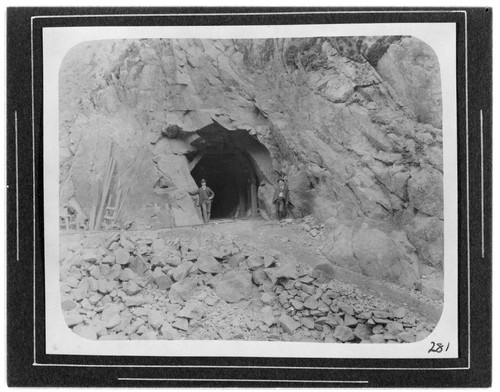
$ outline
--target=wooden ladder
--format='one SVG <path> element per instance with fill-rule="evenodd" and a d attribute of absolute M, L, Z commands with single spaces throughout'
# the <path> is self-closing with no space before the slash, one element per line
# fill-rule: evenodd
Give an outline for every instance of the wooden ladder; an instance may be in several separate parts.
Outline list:
<path fill-rule="evenodd" d="M 103 223 L 105 227 L 113 225 L 115 222 L 119 211 L 121 194 L 121 189 L 120 182 L 119 180 L 118 188 L 115 199 L 114 205 L 112 205 L 112 200 L 113 198 L 112 195 L 109 199 L 108 204 L 105 208 L 105 211 L 103 219 Z"/>

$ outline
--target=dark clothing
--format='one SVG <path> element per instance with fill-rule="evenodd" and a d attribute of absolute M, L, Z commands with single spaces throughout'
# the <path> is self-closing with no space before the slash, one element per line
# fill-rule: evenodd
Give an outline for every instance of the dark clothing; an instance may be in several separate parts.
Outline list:
<path fill-rule="evenodd" d="M 289 193 L 288 188 L 286 184 L 281 184 L 283 185 L 278 185 L 275 189 L 273 197 L 273 202 L 276 206 L 276 215 L 279 220 L 284 219 L 287 213 L 286 208 L 287 203 L 289 203 Z"/>
<path fill-rule="evenodd" d="M 204 223 L 208 223 L 210 219 L 211 207 L 212 202 L 210 201 L 206 201 L 202 203 L 201 204 L 202 212 Z"/>
<path fill-rule="evenodd" d="M 198 201 L 199 205 L 201 206 L 204 223 L 208 223 L 210 219 L 211 208 L 212 200 L 215 196 L 215 194 L 207 185 L 204 190 L 202 186 L 195 192 L 189 194 L 195 195 L 197 194 L 199 198 Z"/>
<path fill-rule="evenodd" d="M 208 201 L 214 198 L 215 194 L 207 185 L 204 190 L 202 186 L 198 189 L 199 201 L 200 204 L 206 201 Z"/>
<path fill-rule="evenodd" d="M 275 189 L 273 199 L 273 204 L 277 202 L 280 197 L 283 198 L 285 203 L 288 203 L 289 199 L 289 193 L 288 188 L 286 184 L 282 184 L 284 185 L 278 185 Z"/>
<path fill-rule="evenodd" d="M 276 203 L 276 214 L 278 219 L 281 220 L 285 218 L 287 212 L 286 211 L 286 205 L 283 198 L 278 198 L 277 202 Z"/>

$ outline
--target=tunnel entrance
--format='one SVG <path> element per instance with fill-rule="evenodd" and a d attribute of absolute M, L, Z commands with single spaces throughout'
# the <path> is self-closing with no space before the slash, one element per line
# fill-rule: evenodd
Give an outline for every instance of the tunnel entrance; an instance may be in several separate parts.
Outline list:
<path fill-rule="evenodd" d="M 194 145 L 198 148 L 194 155 L 190 157 L 191 175 L 199 187 L 202 179 L 206 180 L 208 185 L 215 193 L 211 214 L 211 219 L 234 218 L 243 218 L 258 217 L 258 206 L 257 189 L 260 182 L 267 179 L 261 167 L 271 167 L 271 161 L 269 151 L 254 137 L 242 130 L 229 131 L 218 125 L 214 124 L 214 126 L 198 131 L 200 137 Z M 258 166 L 256 160 L 260 161 Z"/>
<path fill-rule="evenodd" d="M 201 179 L 206 179 L 208 187 L 212 189 L 216 195 L 213 202 L 212 207 L 211 218 L 215 219 L 222 218 L 240 218 L 252 215 L 251 202 L 252 180 L 255 186 L 257 180 L 256 176 L 247 157 L 242 153 L 212 153 L 208 152 L 203 156 L 191 173 L 194 179 L 199 186 Z"/>

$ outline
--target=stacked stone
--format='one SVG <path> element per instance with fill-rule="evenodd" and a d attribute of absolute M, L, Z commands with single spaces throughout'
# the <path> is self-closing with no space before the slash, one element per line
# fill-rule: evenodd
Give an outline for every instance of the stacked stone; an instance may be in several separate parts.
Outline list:
<path fill-rule="evenodd" d="M 105 242 L 88 238 L 79 245 L 61 252 L 61 292 L 63 313 L 67 324 L 76 334 L 89 339 L 180 339 L 188 337 L 192 339 L 252 339 L 375 343 L 412 342 L 424 339 L 435 326 L 420 322 L 404 308 L 390 309 L 388 304 L 359 292 L 351 286 L 331 279 L 326 282 L 320 274 L 322 269 L 309 270 L 290 259 L 285 261 L 278 251 L 250 248 L 245 244 L 225 238 L 186 239 L 180 238 L 143 237 L 122 232 L 114 235 Z M 240 308 L 250 300 L 257 301 L 259 309 L 256 313 Z M 218 320 L 215 325 L 210 319 Z"/>
<path fill-rule="evenodd" d="M 189 325 L 195 325 L 205 314 L 204 307 L 214 305 L 218 299 L 213 296 L 208 297 L 202 302 L 190 302 L 197 288 L 228 268 L 222 264 L 234 253 L 238 252 L 237 248 L 228 244 L 210 249 L 210 253 L 203 251 L 196 238 L 187 241 L 176 238 L 143 238 L 122 232 L 114 235 L 105 242 L 90 238 L 84 240 L 81 245 L 61 252 L 60 286 L 63 314 L 68 325 L 76 334 L 91 339 L 152 339 L 161 338 L 174 339 L 180 337 L 179 331 L 186 331 Z"/>
<path fill-rule="evenodd" d="M 387 310 L 388 304 L 380 303 L 357 293 L 352 288 L 346 292 L 342 290 L 342 285 L 334 281 L 323 283 L 319 279 L 319 274 L 301 269 L 297 274 L 297 278 L 280 279 L 274 290 L 280 303 L 284 310 L 278 321 L 285 332 L 291 335 L 298 334 L 303 337 L 311 336 L 318 340 L 331 342 L 374 343 L 411 343 L 424 339 L 435 326 L 420 322 L 403 307 L 393 310 Z"/>

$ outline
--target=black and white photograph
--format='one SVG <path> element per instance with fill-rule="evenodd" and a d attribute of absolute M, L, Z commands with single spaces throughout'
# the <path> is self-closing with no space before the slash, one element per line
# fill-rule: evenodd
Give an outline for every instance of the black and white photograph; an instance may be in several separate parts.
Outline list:
<path fill-rule="evenodd" d="M 83 42 L 71 47 L 62 60 L 57 73 L 59 162 L 59 263 L 46 265 L 52 277 L 58 276 L 61 313 L 70 331 L 80 338 L 98 341 L 121 340 L 302 342 L 352 344 L 416 343 L 427 338 L 440 322 L 444 303 L 444 241 L 443 140 L 456 132 L 454 121 L 443 124 L 441 67 L 438 55 L 428 43 L 412 35 L 318 36 L 308 26 L 301 30 L 313 36 L 277 38 L 151 38 L 91 40 L 82 28 Z M 271 26 L 263 32 L 247 27 L 213 32 L 226 35 L 277 34 Z M 297 34 L 301 27 L 285 28 L 282 33 Z M 447 29 L 444 25 L 437 36 L 443 43 Z M 55 204 L 51 191 L 45 206 Z M 452 52 L 441 60 L 454 62 Z M 139 29 L 131 34 L 148 36 Z M 56 112 L 51 104 L 45 111 Z"/>
<path fill-rule="evenodd" d="M 464 49 L 459 47 L 457 24 L 447 21 L 391 23 L 310 23 L 144 24 L 139 12 L 140 25 L 92 22 L 52 24 L 51 16 L 34 17 L 31 24 L 43 23 L 35 49 L 41 56 L 32 67 L 41 88 L 32 103 L 40 112 L 42 132 L 38 133 L 40 159 L 33 160 L 33 170 L 39 170 L 40 199 L 42 246 L 33 277 L 35 337 L 34 363 L 47 364 L 55 357 L 54 366 L 83 366 L 78 358 L 97 358 L 101 369 L 139 358 L 166 358 L 213 360 L 239 358 L 242 365 L 253 358 L 304 361 L 309 359 L 348 360 L 337 368 L 351 369 L 352 360 L 418 360 L 404 366 L 409 372 L 432 368 L 428 361 L 461 361 L 471 335 L 461 328 L 470 316 L 461 306 L 470 290 L 470 264 L 461 261 L 461 196 L 459 127 L 463 83 L 457 73 Z M 341 381 L 350 386 L 369 386 L 365 378 Z M 482 126 L 491 113 L 478 112 Z M 135 380 L 122 375 L 117 381 Z"/>

